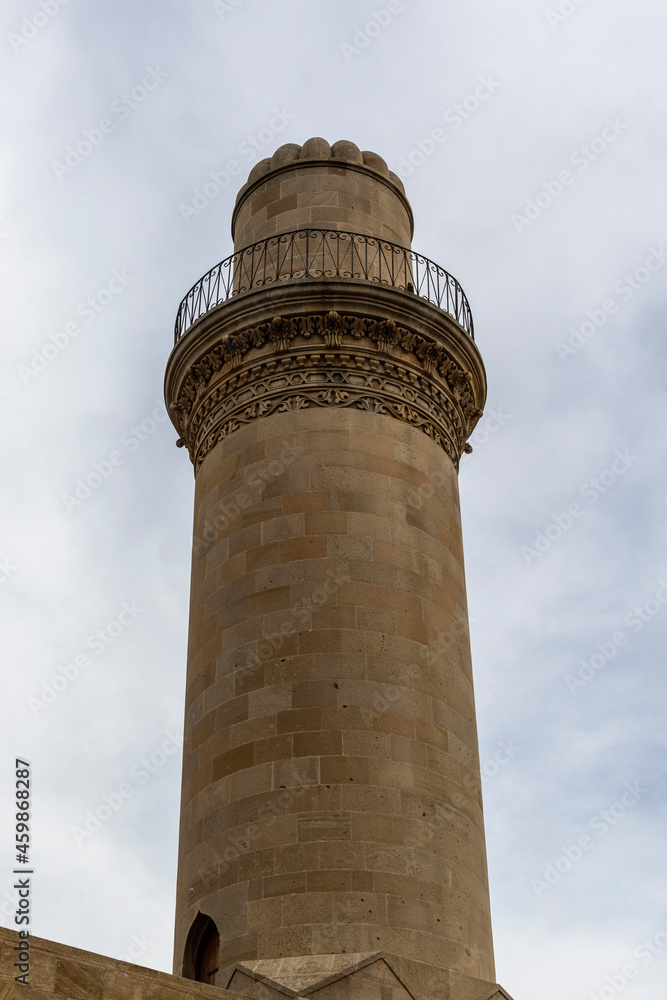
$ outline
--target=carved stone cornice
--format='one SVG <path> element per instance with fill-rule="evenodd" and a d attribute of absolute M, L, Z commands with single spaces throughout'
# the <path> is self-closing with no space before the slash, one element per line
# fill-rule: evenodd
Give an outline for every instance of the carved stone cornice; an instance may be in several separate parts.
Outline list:
<path fill-rule="evenodd" d="M 275 316 L 270 320 L 223 333 L 196 356 L 181 365 L 181 376 L 168 401 L 172 417 L 180 435 L 179 444 L 186 444 L 196 472 L 212 447 L 241 426 L 272 413 L 312 407 L 352 407 L 390 416 L 416 426 L 438 443 L 457 467 L 470 433 L 481 415 L 479 383 L 436 338 L 389 318 L 330 310 Z"/>

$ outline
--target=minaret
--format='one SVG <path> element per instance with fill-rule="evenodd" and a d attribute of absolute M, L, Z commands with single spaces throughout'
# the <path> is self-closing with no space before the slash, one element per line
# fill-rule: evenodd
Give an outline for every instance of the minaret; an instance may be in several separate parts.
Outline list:
<path fill-rule="evenodd" d="M 255 166 L 237 198 L 232 220 L 235 253 L 198 281 L 181 304 L 166 375 L 166 398 L 174 423 L 194 465 L 196 483 L 174 972 L 263 1000 L 316 994 L 322 1000 L 344 1000 L 363 991 L 364 1000 L 409 999 L 487 1000 L 508 996 L 495 983 L 457 476 L 459 460 L 484 405 L 486 382 L 466 297 L 454 277 L 410 249 L 414 219 L 401 182 L 380 157 L 343 140 L 332 145 L 316 137 L 301 146 L 288 144 Z"/>

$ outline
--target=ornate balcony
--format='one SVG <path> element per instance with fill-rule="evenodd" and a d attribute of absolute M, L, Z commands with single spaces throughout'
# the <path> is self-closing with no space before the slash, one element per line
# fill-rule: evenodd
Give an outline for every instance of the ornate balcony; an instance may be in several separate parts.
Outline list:
<path fill-rule="evenodd" d="M 367 235 L 327 229 L 302 229 L 262 240 L 227 257 L 198 280 L 181 302 L 175 325 L 175 342 L 179 341 L 200 318 L 225 301 L 251 291 L 290 282 L 312 279 L 341 279 L 385 285 L 424 299 L 449 315 L 474 340 L 472 313 L 466 296 L 457 280 L 439 265 L 410 249 Z"/>

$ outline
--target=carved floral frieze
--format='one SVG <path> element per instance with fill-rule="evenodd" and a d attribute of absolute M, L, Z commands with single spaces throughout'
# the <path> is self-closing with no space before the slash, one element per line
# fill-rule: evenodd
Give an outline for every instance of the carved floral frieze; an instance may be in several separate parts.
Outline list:
<path fill-rule="evenodd" d="M 474 400 L 471 373 L 464 371 L 438 343 L 393 322 L 330 312 L 286 317 L 279 316 L 257 326 L 225 336 L 187 371 L 176 401 L 170 405 L 182 436 L 178 443 L 187 445 L 196 470 L 213 446 L 244 424 L 268 414 L 313 406 L 354 407 L 388 415 L 419 428 L 442 446 L 456 466 L 480 412 Z M 250 353 L 255 349 L 264 349 L 260 355 Z"/>

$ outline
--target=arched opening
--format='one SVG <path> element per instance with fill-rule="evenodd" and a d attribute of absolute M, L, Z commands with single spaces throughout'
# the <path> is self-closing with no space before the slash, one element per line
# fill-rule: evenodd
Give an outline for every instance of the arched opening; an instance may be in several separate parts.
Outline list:
<path fill-rule="evenodd" d="M 183 967 L 183 977 L 215 986 L 215 975 L 218 971 L 220 942 L 218 930 L 213 920 L 205 914 L 198 913 L 190 929 L 186 942 Z"/>
<path fill-rule="evenodd" d="M 215 975 L 218 970 L 218 960 L 220 944 L 219 935 L 215 924 L 211 921 L 201 940 L 195 956 L 195 981 L 215 985 Z"/>

